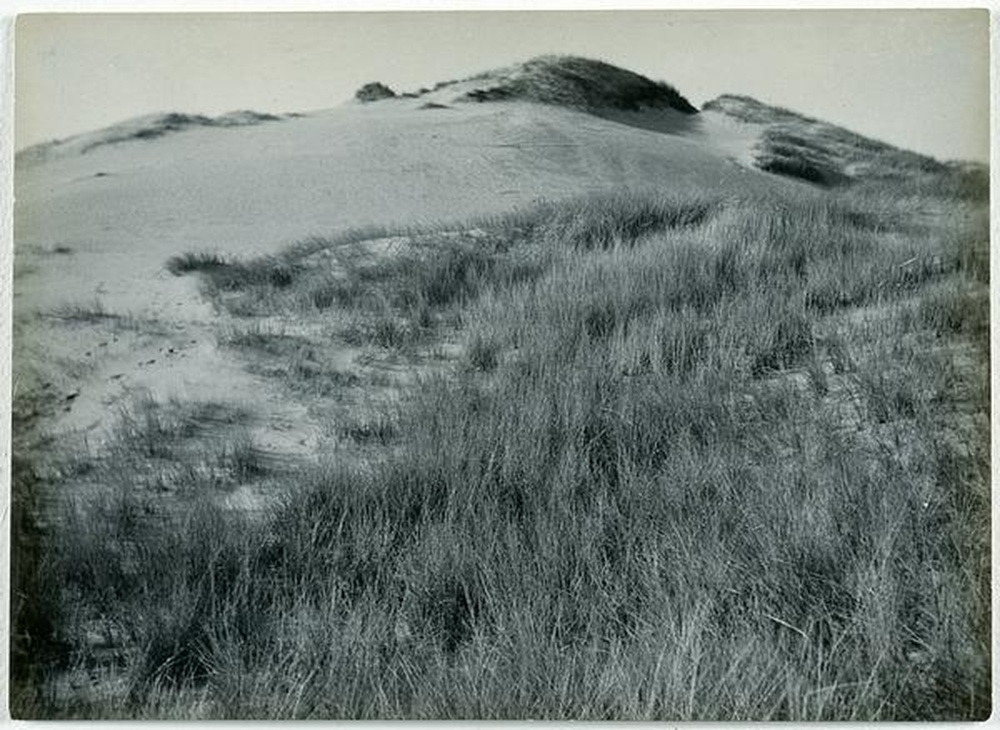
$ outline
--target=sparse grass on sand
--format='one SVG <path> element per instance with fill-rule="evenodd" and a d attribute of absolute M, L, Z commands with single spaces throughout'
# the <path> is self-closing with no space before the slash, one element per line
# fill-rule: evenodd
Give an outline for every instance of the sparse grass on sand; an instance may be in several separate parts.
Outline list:
<path fill-rule="evenodd" d="M 394 442 L 395 451 L 358 469 L 330 466 L 301 472 L 273 516 L 252 518 L 199 501 L 170 521 L 134 518 L 144 485 L 124 479 L 114 503 L 87 507 L 79 524 L 39 539 L 37 561 L 15 560 L 14 714 L 35 717 L 748 719 L 983 719 L 990 713 L 990 517 L 987 312 L 988 236 L 983 208 L 952 198 L 926 198 L 949 212 L 936 219 L 911 220 L 909 199 L 868 193 L 803 191 L 801 197 L 584 200 L 474 224 L 457 236 L 444 227 L 405 234 L 415 242 L 396 257 L 347 259 L 349 246 L 365 237 L 309 242 L 281 257 L 241 263 L 191 256 L 174 268 L 202 270 L 211 293 L 238 315 L 320 316 L 332 308 L 391 315 L 407 333 L 447 319 L 461 327 L 468 367 L 424 381 L 393 416 L 344 427 L 360 443 Z M 36 691 L 60 670 L 101 666 L 122 684 L 118 693 L 67 696 Z M 133 413 L 120 437 L 126 454 L 171 447 L 178 436 Z M 28 463 L 14 470 L 17 490 L 29 496 L 38 477 Z M 108 641 L 87 643 L 88 627 Z"/>

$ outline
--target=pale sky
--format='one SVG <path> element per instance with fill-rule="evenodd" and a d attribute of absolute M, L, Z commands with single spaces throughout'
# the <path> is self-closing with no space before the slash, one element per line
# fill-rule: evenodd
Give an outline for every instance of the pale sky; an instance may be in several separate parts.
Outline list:
<path fill-rule="evenodd" d="M 161 111 L 215 114 L 245 108 L 271 112 L 305 111 L 333 107 L 348 99 L 362 83 L 379 80 L 402 92 L 550 53 L 570 53 L 597 58 L 672 84 L 696 106 L 722 93 L 744 94 L 849 127 L 858 132 L 943 159 L 989 160 L 988 12 L 952 10 L 804 11 L 471 12 L 107 15 L 89 14 L 20 16 L 16 30 L 15 138 L 16 148 L 105 126 L 132 116 Z"/>

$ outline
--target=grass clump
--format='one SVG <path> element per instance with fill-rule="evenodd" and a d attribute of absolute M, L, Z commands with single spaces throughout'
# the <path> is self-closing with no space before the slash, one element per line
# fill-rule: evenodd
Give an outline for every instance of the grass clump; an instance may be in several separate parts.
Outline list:
<path fill-rule="evenodd" d="M 940 336 L 964 335 L 972 338 L 984 351 L 988 351 L 989 341 L 989 310 L 988 291 L 980 287 L 971 287 L 957 284 L 952 285 L 930 294 L 921 301 L 919 312 L 923 322 Z"/>
<path fill-rule="evenodd" d="M 217 253 L 207 252 L 187 252 L 187 253 L 172 257 L 166 263 L 167 270 L 176 276 L 198 271 L 211 271 L 227 267 L 227 260 Z"/>
<path fill-rule="evenodd" d="M 147 393 L 136 395 L 119 409 L 113 428 L 101 445 L 91 447 L 84 445 L 70 450 L 66 458 L 53 464 L 56 476 L 74 481 L 74 487 L 87 494 L 96 484 L 133 495 L 135 503 L 147 510 L 158 510 L 156 499 L 159 494 L 194 495 L 232 486 L 266 474 L 267 468 L 248 430 L 252 420 L 250 413 L 243 408 L 229 403 L 212 401 L 158 401 Z"/>
<path fill-rule="evenodd" d="M 470 365 L 475 369 L 484 372 L 490 372 L 496 369 L 498 362 L 498 346 L 493 342 L 481 336 L 477 336 L 470 342 L 467 356 Z"/>
<path fill-rule="evenodd" d="M 255 286 L 264 286 L 280 289 L 291 285 L 297 272 L 294 267 L 279 258 L 273 257 L 265 257 L 250 264 L 229 259 L 218 254 L 206 252 L 196 252 L 173 257 L 168 260 L 166 267 L 174 276 L 195 272 L 204 274 L 211 290 L 223 292 L 242 291 Z"/>
<path fill-rule="evenodd" d="M 718 206 L 718 201 L 709 196 L 691 196 L 687 198 L 641 198 L 626 196 L 600 197 L 579 205 L 562 207 L 548 224 L 547 233 L 561 242 L 579 250 L 605 249 L 633 245 L 642 241 L 644 236 L 670 229 L 694 227 L 704 223 Z"/>
<path fill-rule="evenodd" d="M 93 302 L 61 305 L 48 314 L 54 318 L 68 322 L 91 324 L 122 321 L 126 320 L 127 316 L 109 311 L 100 298 L 95 298 Z"/>
<path fill-rule="evenodd" d="M 365 103 L 377 101 L 384 99 L 396 97 L 396 93 L 386 85 L 379 82 L 371 82 L 364 85 L 357 90 L 354 97 L 359 101 Z"/>

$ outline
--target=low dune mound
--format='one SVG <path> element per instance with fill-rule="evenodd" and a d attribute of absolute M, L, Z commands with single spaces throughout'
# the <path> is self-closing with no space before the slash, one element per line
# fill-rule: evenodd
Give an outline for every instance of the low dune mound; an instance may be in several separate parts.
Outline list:
<path fill-rule="evenodd" d="M 826 187 L 841 186 L 868 180 L 920 180 L 930 185 L 952 187 L 974 187 L 985 179 L 981 170 L 974 165 L 945 163 L 856 133 L 844 128 L 779 107 L 771 106 L 746 96 L 724 95 L 705 104 L 702 111 L 715 112 L 760 129 L 758 140 L 753 150 L 752 164 L 761 170 L 799 179 Z"/>
<path fill-rule="evenodd" d="M 290 115 L 277 115 L 249 110 L 237 110 L 214 117 L 176 112 L 150 114 L 133 118 L 99 130 L 36 145 L 25 149 L 17 154 L 16 164 L 28 164 L 73 154 L 85 154 L 103 146 L 133 141 L 154 139 L 170 134 L 194 128 L 213 127 L 241 127 L 282 120 Z"/>
<path fill-rule="evenodd" d="M 672 86 L 600 61 L 574 56 L 541 56 L 511 67 L 487 72 L 465 80 L 473 83 L 473 88 L 466 90 L 459 96 L 459 100 L 482 102 L 500 100 L 524 100 L 590 110 L 607 109 L 639 110 L 647 108 L 672 109 L 688 114 L 696 114 L 698 110 Z M 458 83 L 459 88 L 467 87 L 468 83 Z"/>

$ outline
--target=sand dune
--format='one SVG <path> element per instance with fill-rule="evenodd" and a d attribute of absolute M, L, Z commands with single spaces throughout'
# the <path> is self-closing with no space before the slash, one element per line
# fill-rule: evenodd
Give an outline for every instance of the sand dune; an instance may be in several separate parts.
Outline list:
<path fill-rule="evenodd" d="M 18 250 L 23 254 L 63 246 L 96 257 L 94 270 L 74 258 L 71 266 L 53 272 L 60 286 L 24 283 L 18 294 L 42 308 L 55 304 L 55 299 L 93 295 L 93 270 L 109 272 L 103 293 L 111 306 L 142 306 L 129 292 L 135 279 L 156 280 L 167 257 L 182 251 L 207 249 L 244 255 L 273 251 L 304 236 L 372 224 L 402 224 L 461 219 L 589 192 L 737 186 L 745 173 L 729 159 L 741 143 L 731 127 L 698 117 L 676 134 L 664 134 L 656 126 L 666 115 L 655 111 L 648 117 L 651 129 L 638 129 L 637 112 L 619 122 L 571 110 L 526 103 L 463 104 L 444 110 L 422 110 L 417 100 L 400 99 L 367 106 L 348 106 L 275 124 L 233 128 L 198 128 L 138 144 L 108 145 L 20 170 L 17 181 Z M 119 254 L 128 256 L 128 274 L 118 271 L 108 258 Z M 782 181 L 760 174 L 760 185 L 781 186 Z"/>
<path fill-rule="evenodd" d="M 100 434 L 115 420 L 116 406 L 132 393 L 148 390 L 157 397 L 203 398 L 223 394 L 236 401 L 256 400 L 263 424 L 279 420 L 286 407 L 268 382 L 246 372 L 232 352 L 217 347 L 217 331 L 226 321 L 200 295 L 195 277 L 174 277 L 163 267 L 168 258 L 187 251 L 212 251 L 242 257 L 275 252 L 303 238 L 372 225 L 415 225 L 468 219 L 589 193 L 704 188 L 738 191 L 747 175 L 759 177 L 758 185 L 780 187 L 791 183 L 743 168 L 734 161 L 753 143 L 733 125 L 710 115 L 684 115 L 673 110 L 617 111 L 599 116 L 579 110 L 527 102 L 449 102 L 446 109 L 425 109 L 426 100 L 403 98 L 365 105 L 350 103 L 331 110 L 265 124 L 205 123 L 206 118 L 175 114 L 137 120 L 76 138 L 31 164 L 19 164 L 16 183 L 17 275 L 14 298 L 21 333 L 14 357 L 27 368 L 46 372 L 37 382 L 24 376 L 24 386 L 49 384 L 56 393 L 46 426 L 58 431 Z M 256 440 L 289 451 L 301 450 L 298 442 L 315 445 L 319 426 L 301 417 L 291 432 L 260 426 Z M 99 308 L 95 326 L 52 314 Z M 123 317 L 139 323 L 138 331 L 120 325 Z M 84 362 L 69 371 L 60 363 Z M 143 129 L 159 130 L 155 135 L 136 135 Z M 107 328 L 119 328 L 113 341 Z"/>
<path fill-rule="evenodd" d="M 63 388 L 81 394 L 55 415 L 54 426 L 85 430 L 105 425 L 123 386 L 149 388 L 162 395 L 216 392 L 219 378 L 240 397 L 262 386 L 213 345 L 217 314 L 198 292 L 196 280 L 171 276 L 163 266 L 169 257 L 188 251 L 210 251 L 240 257 L 274 253 L 302 239 L 367 226 L 412 226 L 444 221 L 457 222 L 582 195 L 605 192 L 710 190 L 737 195 L 750 184 L 756 189 L 809 188 L 791 178 L 760 172 L 762 141 L 775 124 L 803 123 L 803 118 L 739 97 L 723 97 L 699 113 L 671 86 L 586 59 L 544 57 L 516 66 L 369 103 L 350 101 L 334 109 L 308 114 L 236 112 L 218 117 L 179 113 L 149 115 L 19 153 L 16 180 L 17 278 L 14 295 L 16 316 L 28 333 L 18 347 L 36 347 L 32 358 L 50 363 L 72 360 L 82 352 L 99 352 L 100 332 L 53 333 L 51 312 L 82 307 L 159 324 L 170 335 L 130 335 L 120 357 L 64 378 Z M 153 357 L 156 351 L 185 353 L 184 357 Z M 833 153 L 845 158 L 840 137 Z"/>
<path fill-rule="evenodd" d="M 288 674 L 297 715 L 337 707 L 336 691 L 362 695 L 383 680 L 412 685 L 390 692 L 405 715 L 411 701 L 429 715 L 468 679 L 478 713 L 484 701 L 479 687 L 520 684 L 552 704 L 546 716 L 612 717 L 599 695 L 631 705 L 622 716 L 858 717 L 853 697 L 879 718 L 898 680 L 915 668 L 913 698 L 924 697 L 937 647 L 982 678 L 979 657 L 962 659 L 966 639 L 957 604 L 936 602 L 892 557 L 917 560 L 911 546 L 950 539 L 931 504 L 954 471 L 972 495 L 975 439 L 984 432 L 973 393 L 985 368 L 973 345 L 954 335 L 981 334 L 988 268 L 975 216 L 985 214 L 983 167 L 947 165 L 745 97 L 725 96 L 696 111 L 673 86 L 583 58 L 549 57 L 398 95 L 370 84 L 360 98 L 308 115 L 237 112 L 214 118 L 180 111 L 132 120 L 21 152 L 15 174 L 14 481 L 35 502 L 16 505 L 14 523 L 62 537 L 66 578 L 20 580 L 17 657 L 27 667 L 47 640 L 42 586 L 52 594 L 76 579 L 76 556 L 96 575 L 119 569 L 109 593 L 128 585 L 140 598 L 107 597 L 84 569 L 80 598 L 62 618 L 69 640 L 38 693 L 55 707 L 138 712 L 254 713 L 178 682 L 209 676 L 265 708 Z M 912 598 L 914 616 L 943 615 L 941 639 L 895 644 L 893 622 Z M 923 409 L 923 381 L 953 398 L 957 414 L 938 434 Z M 955 590 L 973 569 L 963 555 L 931 576 Z M 242 654 L 245 630 L 299 638 Z M 166 561 L 141 541 L 146 524 L 169 537 Z M 351 647 L 376 683 L 353 685 Z M 427 674 L 432 702 L 422 707 L 411 675 Z M 303 593 L 286 605 L 258 597 L 280 596 L 284 580 Z M 495 708 L 499 714 L 546 706 L 532 699 Z M 215 600 L 217 585 L 240 592 L 240 605 Z M 879 183 L 873 203 L 851 186 Z M 266 591 L 242 593 L 266 570 Z M 931 349 L 949 361 L 931 371 Z M 933 209 L 921 220 L 911 198 Z M 900 205 L 893 179 L 907 180 Z"/>

